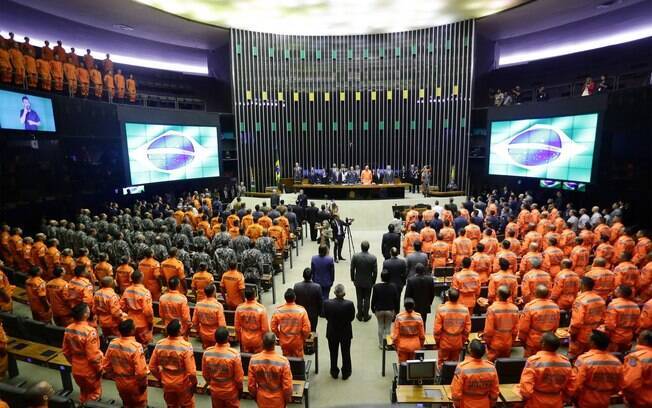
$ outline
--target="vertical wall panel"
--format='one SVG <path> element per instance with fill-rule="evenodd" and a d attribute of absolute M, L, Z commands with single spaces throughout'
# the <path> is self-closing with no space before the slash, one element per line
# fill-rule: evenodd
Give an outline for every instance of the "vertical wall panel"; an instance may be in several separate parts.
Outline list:
<path fill-rule="evenodd" d="M 304 167 L 329 168 L 332 163 L 380 168 L 390 165 L 396 169 L 412 164 L 433 166 L 433 183 L 443 189 L 449 183 L 451 167 L 455 165 L 457 185 L 466 190 L 468 182 L 468 153 L 475 21 L 469 20 L 453 24 L 409 32 L 350 36 L 292 36 L 262 33 L 233 29 L 231 36 L 233 95 L 239 164 L 239 179 L 249 185 L 252 180 L 259 191 L 274 184 L 276 158 L 280 160 L 282 177 L 291 177 L 293 164 L 298 161 Z"/>

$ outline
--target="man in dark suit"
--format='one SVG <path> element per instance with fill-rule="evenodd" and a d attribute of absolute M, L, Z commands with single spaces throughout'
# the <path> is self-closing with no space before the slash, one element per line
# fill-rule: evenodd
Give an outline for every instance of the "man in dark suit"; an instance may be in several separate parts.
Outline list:
<path fill-rule="evenodd" d="M 331 222 L 331 227 L 333 231 L 334 243 L 334 251 L 333 256 L 336 263 L 340 260 L 346 260 L 342 256 L 342 251 L 344 242 L 346 235 L 346 227 L 350 225 L 350 223 L 341 220 L 338 214 L 334 216 Z"/>
<path fill-rule="evenodd" d="M 299 193 L 296 200 L 296 204 L 301 207 L 305 208 L 308 204 L 308 198 L 303 189 L 300 189 Z"/>
<path fill-rule="evenodd" d="M 311 241 L 317 241 L 317 233 L 316 224 L 318 221 L 318 213 L 319 211 L 314 202 L 310 202 L 310 206 L 305 209 L 305 214 L 306 220 L 309 224 L 310 236 Z"/>
<path fill-rule="evenodd" d="M 311 331 L 316 331 L 318 322 L 318 318 L 322 313 L 323 302 L 320 284 L 312 282 L 312 272 L 311 268 L 305 268 L 303 272 L 304 281 L 295 284 L 294 289 L 296 296 L 295 302 L 299 305 L 303 306 L 307 311 L 311 326 Z"/>
<path fill-rule="evenodd" d="M 418 264 L 424 265 L 428 265 L 428 255 L 421 251 L 422 245 L 421 241 L 416 240 L 413 244 L 415 251 L 407 256 L 406 258 L 408 273 L 408 278 L 415 275 L 415 269 Z"/>
<path fill-rule="evenodd" d="M 382 269 L 388 271 L 390 276 L 389 281 L 390 283 L 394 284 L 397 290 L 398 297 L 397 301 L 400 306 L 400 300 L 401 294 L 406 282 L 407 276 L 407 265 L 404 259 L 398 258 L 399 252 L 398 247 L 392 247 L 390 250 L 391 258 L 384 261 L 383 264 Z"/>
<path fill-rule="evenodd" d="M 277 189 L 273 189 L 272 192 L 270 199 L 270 204 L 272 208 L 273 208 L 279 205 L 280 203 L 280 196 Z"/>
<path fill-rule="evenodd" d="M 352 372 L 350 350 L 352 337 L 352 327 L 351 323 L 355 316 L 355 308 L 353 302 L 344 299 L 345 293 L 343 284 L 337 284 L 334 290 L 335 298 L 324 301 L 324 316 L 327 320 L 327 332 L 326 336 L 328 340 L 331 364 L 330 373 L 333 378 L 337 378 L 340 371 L 338 367 L 338 349 L 341 349 L 342 357 L 342 379 L 347 380 L 350 376 Z"/>
<path fill-rule="evenodd" d="M 324 245 L 321 245 L 318 250 L 318 255 L 313 256 L 311 259 L 311 265 L 312 275 L 314 278 L 314 282 L 318 284 L 321 288 L 321 295 L 323 300 L 328 300 L 330 289 L 334 281 L 334 265 L 333 258 L 328 255 L 328 247 Z"/>
<path fill-rule="evenodd" d="M 377 262 L 376 257 L 368 252 L 369 248 L 369 241 L 362 241 L 361 246 L 362 252 L 354 254 L 351 260 L 351 264 L 350 269 L 351 277 L 356 289 L 358 315 L 357 317 L 359 321 L 367 321 L 371 319 L 371 315 L 369 313 L 371 293 L 372 288 L 376 281 L 377 275 Z"/>
<path fill-rule="evenodd" d="M 395 228 L 394 224 L 389 224 L 388 228 L 388 232 L 383 234 L 381 246 L 381 250 L 384 258 L 386 260 L 390 258 L 390 252 L 391 248 L 401 248 L 401 236 L 399 232 L 395 232 Z"/>
<path fill-rule="evenodd" d="M 458 208 L 456 204 L 455 203 L 453 198 L 450 198 L 449 203 L 447 206 L 450 211 L 454 214 L 458 212 Z"/>
<path fill-rule="evenodd" d="M 426 270 L 425 266 L 420 264 L 415 267 L 416 275 L 410 278 L 408 278 L 406 287 L 405 298 L 412 298 L 415 302 L 415 308 L 414 310 L 420 313 L 425 327 L 428 313 L 430 312 L 431 306 L 435 296 L 435 291 L 433 279 L 431 275 L 426 275 Z"/>

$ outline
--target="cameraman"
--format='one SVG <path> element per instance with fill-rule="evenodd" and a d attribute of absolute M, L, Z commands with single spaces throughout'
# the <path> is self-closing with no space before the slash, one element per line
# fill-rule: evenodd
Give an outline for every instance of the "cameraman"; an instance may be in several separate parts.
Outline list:
<path fill-rule="evenodd" d="M 348 219 L 348 218 L 344 221 L 340 220 L 339 214 L 334 214 L 331 223 L 331 227 L 333 231 L 334 243 L 334 249 L 333 256 L 336 263 L 340 260 L 346 260 L 342 256 L 342 250 L 344 242 L 346 235 L 347 227 L 350 226 L 354 219 Z"/>

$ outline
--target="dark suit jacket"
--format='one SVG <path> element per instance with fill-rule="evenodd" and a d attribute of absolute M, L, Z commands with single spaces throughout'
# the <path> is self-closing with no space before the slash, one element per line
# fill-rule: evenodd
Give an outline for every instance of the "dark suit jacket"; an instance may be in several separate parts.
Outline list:
<path fill-rule="evenodd" d="M 353 338 L 351 322 L 355 319 L 355 306 L 350 300 L 334 298 L 325 301 L 323 306 L 324 310 L 324 317 L 328 320 L 326 337 L 330 339 L 344 340 Z"/>
<path fill-rule="evenodd" d="M 422 314 L 431 312 L 431 306 L 435 296 L 434 282 L 432 276 L 428 275 L 417 275 L 408 279 L 406 287 L 405 298 L 410 297 L 414 299 L 415 303 L 415 310 Z"/>
<path fill-rule="evenodd" d="M 398 258 L 391 258 L 384 261 L 382 268 L 387 270 L 390 274 L 390 283 L 393 283 L 398 289 L 402 290 L 406 283 L 407 275 L 407 265 L 404 259 Z"/>
<path fill-rule="evenodd" d="M 278 194 L 272 194 L 270 198 L 270 206 L 278 206 L 280 203 L 280 195 Z"/>
<path fill-rule="evenodd" d="M 305 216 L 307 221 L 312 224 L 316 222 L 317 222 L 319 209 L 315 207 L 310 206 L 305 209 Z"/>
<path fill-rule="evenodd" d="M 395 232 L 391 233 L 392 232 L 388 232 L 383 234 L 381 246 L 381 250 L 384 258 L 389 260 L 390 256 L 390 251 L 392 247 L 397 248 L 400 252 L 401 246 L 401 238 L 400 234 Z"/>
<path fill-rule="evenodd" d="M 377 261 L 375 256 L 367 252 L 361 252 L 353 255 L 350 268 L 351 279 L 356 287 L 367 288 L 371 288 L 376 281 L 377 275 Z"/>
<path fill-rule="evenodd" d="M 296 296 L 296 303 L 304 307 L 311 318 L 319 316 L 322 312 L 323 303 L 320 285 L 312 281 L 308 282 L 305 281 L 299 282 L 294 285 L 294 289 Z"/>
<path fill-rule="evenodd" d="M 313 275 L 313 281 L 317 283 L 323 287 L 331 287 L 333 283 L 334 279 L 334 262 L 333 258 L 327 255 L 327 256 L 322 257 L 318 255 L 314 255 L 311 260 L 311 267 Z"/>
<path fill-rule="evenodd" d="M 406 257 L 407 266 L 408 272 L 408 277 L 411 277 L 415 275 L 415 269 L 416 265 L 420 263 L 427 268 L 428 266 L 428 255 L 423 252 L 413 252 Z"/>

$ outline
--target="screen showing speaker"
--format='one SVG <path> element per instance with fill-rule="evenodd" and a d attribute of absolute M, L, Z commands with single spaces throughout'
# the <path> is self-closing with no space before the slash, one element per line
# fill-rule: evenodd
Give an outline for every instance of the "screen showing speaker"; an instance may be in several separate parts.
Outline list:
<path fill-rule="evenodd" d="M 217 128 L 209 126 L 190 126 L 132 123 L 125 123 L 125 131 L 131 181 L 132 185 L 220 176 L 219 149 L 218 145 Z"/>
<path fill-rule="evenodd" d="M 0 129 L 22 130 L 35 132 L 36 131 L 55 132 L 56 128 L 51 99 L 24 93 L 0 90 Z"/>
<path fill-rule="evenodd" d="M 489 174 L 510 176 L 543 178 L 563 181 L 590 182 L 591 178 L 598 122 L 598 112 L 589 114 L 523 119 L 504 121 L 492 121 L 490 128 L 491 132 L 490 141 Z"/>

